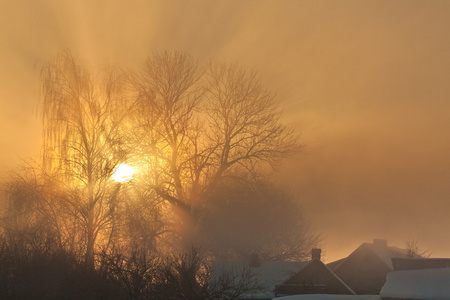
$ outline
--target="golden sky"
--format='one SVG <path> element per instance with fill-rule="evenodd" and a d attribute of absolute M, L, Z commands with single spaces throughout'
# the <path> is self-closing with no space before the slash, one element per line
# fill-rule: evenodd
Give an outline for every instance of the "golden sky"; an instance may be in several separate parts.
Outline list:
<path fill-rule="evenodd" d="M 276 92 L 287 121 L 300 130 L 305 149 L 280 167 L 279 176 L 302 202 L 316 228 L 324 234 L 324 248 L 329 261 L 346 255 L 361 243 L 376 238 L 387 238 L 390 244 L 402 246 L 408 237 L 418 239 L 420 248 L 432 250 L 434 256 L 450 257 L 449 225 L 450 193 L 450 1 L 349 1 L 300 1 L 288 0 L 266 1 L 229 1 L 65 0 L 0 0 L 0 173 L 15 166 L 20 159 L 36 155 L 40 131 L 35 112 L 39 96 L 39 71 L 41 64 L 63 49 L 70 49 L 75 56 L 93 65 L 114 63 L 125 66 L 139 66 L 152 51 L 164 49 L 187 51 L 202 59 L 212 58 L 240 63 L 259 72 L 265 85 Z"/>

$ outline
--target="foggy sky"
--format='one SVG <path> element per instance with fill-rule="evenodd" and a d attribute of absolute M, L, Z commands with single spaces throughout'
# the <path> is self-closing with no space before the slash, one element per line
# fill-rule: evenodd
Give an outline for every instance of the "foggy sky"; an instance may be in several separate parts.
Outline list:
<path fill-rule="evenodd" d="M 450 257 L 449 219 L 450 201 L 450 1 L 211 1 L 112 1 L 0 0 L 0 173 L 4 175 L 7 168 L 14 168 L 20 159 L 38 155 L 40 127 L 35 113 L 39 97 L 39 69 L 43 62 L 62 50 L 69 49 L 77 57 L 93 65 L 112 63 L 135 67 L 140 65 L 151 52 L 162 49 L 187 51 L 201 59 L 213 58 L 241 64 L 260 73 L 265 86 L 276 92 L 286 120 L 301 132 L 303 151 L 281 165 L 276 177 L 287 184 L 303 205 L 313 224 L 324 236 L 323 247 L 328 261 L 346 256 L 361 243 L 377 238 L 387 238 L 390 245 L 403 246 L 407 237 L 418 239 L 420 248 L 431 250 L 434 257 Z"/>

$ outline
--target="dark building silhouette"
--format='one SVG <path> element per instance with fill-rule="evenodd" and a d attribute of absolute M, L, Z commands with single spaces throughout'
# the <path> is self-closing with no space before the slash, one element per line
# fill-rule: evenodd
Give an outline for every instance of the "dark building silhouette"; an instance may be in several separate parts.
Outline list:
<path fill-rule="evenodd" d="M 386 274 L 394 270 L 392 262 L 392 258 L 401 257 L 407 257 L 408 253 L 405 249 L 389 246 L 386 240 L 375 239 L 372 243 L 364 243 L 361 245 L 347 257 L 326 265 L 358 295 L 378 295 L 386 280 Z"/>
<path fill-rule="evenodd" d="M 355 294 L 350 287 L 349 287 L 329 268 L 320 260 L 321 250 L 319 249 L 312 249 L 312 260 L 307 263 L 296 273 L 290 277 L 280 285 L 277 285 L 275 289 L 275 294 L 277 297 L 281 296 L 303 294 L 340 294 L 351 295 Z"/>
<path fill-rule="evenodd" d="M 393 269 L 394 271 L 411 270 L 427 269 L 442 268 L 446 268 L 450 267 L 450 258 L 418 258 L 400 257 L 396 257 L 392 259 Z"/>

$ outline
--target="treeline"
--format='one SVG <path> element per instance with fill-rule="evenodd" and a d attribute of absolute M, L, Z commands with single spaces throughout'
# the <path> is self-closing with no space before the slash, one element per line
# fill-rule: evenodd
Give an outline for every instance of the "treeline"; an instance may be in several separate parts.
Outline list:
<path fill-rule="evenodd" d="M 99 253 L 95 269 L 86 271 L 85 264 L 71 253 L 63 249 L 58 249 L 46 241 L 47 245 L 27 245 L 17 239 L 13 242 L 2 237 L 1 244 L 0 261 L 1 265 L 0 276 L 0 299 L 172 299 L 216 299 L 211 295 L 220 296 L 215 291 L 219 289 L 225 291 L 232 290 L 234 286 L 226 286 L 221 282 L 209 283 L 209 264 L 194 250 L 186 255 L 162 257 L 153 256 L 137 251 L 127 254 Z M 257 289 L 257 285 L 246 285 L 246 289 L 251 288 Z M 190 281 L 195 273 L 195 282 Z M 239 284 L 238 280 L 232 284 Z"/>
<path fill-rule="evenodd" d="M 305 257 L 318 238 L 303 215 L 299 203 L 287 193 L 270 183 L 265 175 L 282 159 L 299 149 L 298 137 L 282 120 L 282 114 L 275 104 L 273 94 L 262 87 L 255 73 L 247 72 L 238 66 L 211 62 L 203 66 L 187 53 L 163 52 L 153 54 L 138 72 L 109 67 L 96 71 L 79 63 L 66 51 L 43 65 L 41 74 L 42 92 L 39 108 L 43 124 L 42 157 L 17 169 L 5 184 L 4 197 L 6 205 L 1 224 L 1 299 L 213 299 L 219 297 L 237 298 L 238 293 L 258 288 L 250 273 L 238 279 L 225 278 L 213 283 L 209 282 L 210 262 L 214 259 L 243 259 L 256 252 L 264 260 L 299 260 Z M 121 182 L 112 177 L 124 163 L 136 170 L 133 177 Z"/>

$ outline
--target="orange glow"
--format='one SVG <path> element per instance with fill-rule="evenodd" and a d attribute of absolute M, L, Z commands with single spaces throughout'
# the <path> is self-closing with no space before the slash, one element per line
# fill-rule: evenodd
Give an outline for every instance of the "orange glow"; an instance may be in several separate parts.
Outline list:
<path fill-rule="evenodd" d="M 134 168 L 124 163 L 121 163 L 116 169 L 111 178 L 117 182 L 126 182 L 132 179 L 135 172 Z"/>
<path fill-rule="evenodd" d="M 212 60 L 235 63 L 260 74 L 265 89 L 276 92 L 285 119 L 300 136 L 300 143 L 306 145 L 300 153 L 283 161 L 273 178 L 295 195 L 318 232 L 323 232 L 327 263 L 345 257 L 362 243 L 377 237 L 387 239 L 390 245 L 403 246 L 408 235 L 417 238 L 423 248 L 433 250 L 433 256 L 450 257 L 449 226 L 450 196 L 450 88 L 450 1 L 238 1 L 234 0 L 218 3 L 210 1 L 183 2 L 179 1 L 115 1 L 109 5 L 102 5 L 100 1 L 0 1 L 0 19 L 9 26 L 0 26 L 2 42 L 0 69 L 0 129 L 0 180 L 8 180 L 11 172 L 28 157 L 39 158 L 41 151 L 42 122 L 36 115 L 40 93 L 40 67 L 60 50 L 68 49 L 82 65 L 98 71 L 110 65 L 142 71 L 143 63 L 154 51 L 175 49 L 190 53 L 201 62 Z M 112 182 L 145 182 L 146 186 L 169 182 L 170 165 L 164 145 L 151 145 L 152 139 L 148 138 L 148 147 L 139 150 L 138 158 L 130 156 L 125 162 L 134 168 L 134 174 L 123 178 L 118 163 L 108 179 Z M 101 154 L 110 160 L 116 159 L 113 149 Z M 79 177 L 84 176 L 82 168 L 69 170 Z M 82 182 L 70 182 L 71 188 L 81 189 Z M 202 119 L 200 130 L 209 130 Z M 190 178 L 190 174 L 181 173 L 182 178 Z M 199 141 L 206 146 L 209 141 Z"/>

